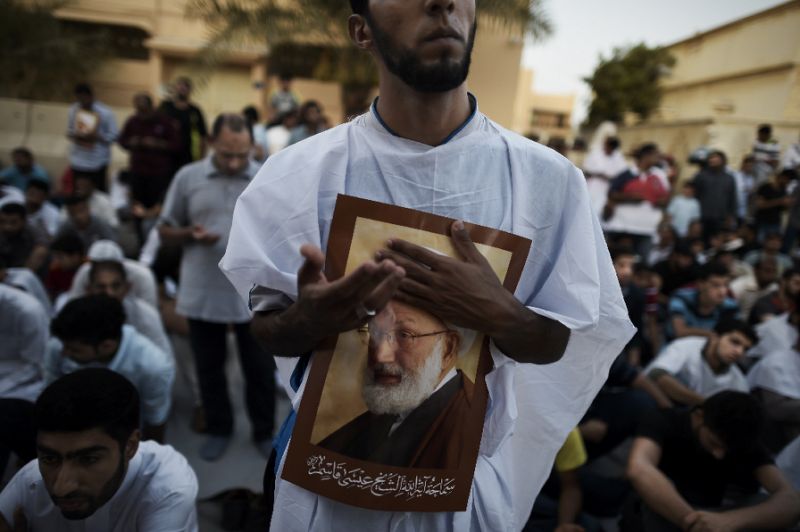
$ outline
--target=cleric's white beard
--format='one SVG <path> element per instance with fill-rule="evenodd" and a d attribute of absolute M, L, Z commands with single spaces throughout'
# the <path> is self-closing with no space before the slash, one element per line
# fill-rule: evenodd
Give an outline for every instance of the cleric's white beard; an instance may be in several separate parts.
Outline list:
<path fill-rule="evenodd" d="M 362 390 L 362 397 L 370 412 L 377 414 L 395 414 L 402 415 L 416 408 L 432 394 L 439 382 L 442 369 L 444 346 L 440 338 L 426 360 L 422 368 L 416 371 L 412 370 L 407 370 L 396 364 L 378 363 L 372 369 L 366 368 Z M 374 372 L 379 369 L 383 372 L 401 376 L 401 380 L 398 384 L 386 385 L 376 383 L 374 379 Z"/>

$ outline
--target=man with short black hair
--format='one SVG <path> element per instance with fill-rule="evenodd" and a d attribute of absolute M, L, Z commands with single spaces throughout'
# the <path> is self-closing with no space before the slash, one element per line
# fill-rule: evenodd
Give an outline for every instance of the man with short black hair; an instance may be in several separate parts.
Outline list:
<path fill-rule="evenodd" d="M 792 527 L 800 517 L 800 498 L 759 444 L 762 421 L 762 414 L 757 401 L 746 393 L 724 391 L 708 398 L 699 406 L 691 410 L 679 409 L 654 411 L 643 421 L 629 457 L 627 475 L 643 503 L 642 530 L 653 531 L 703 530 L 772 530 Z M 770 494 L 763 502 L 748 506 L 744 502 L 732 507 L 723 508 L 723 498 L 729 486 L 735 486 L 746 495 L 755 494 L 759 486 Z"/>
<path fill-rule="evenodd" d="M 696 287 L 683 288 L 675 291 L 669 301 L 669 320 L 666 330 L 667 339 L 681 338 L 687 336 L 702 336 L 709 337 L 713 336 L 712 329 L 722 318 L 737 316 L 739 311 L 737 303 L 732 298 L 728 297 L 730 274 L 727 268 L 715 261 L 704 265 L 699 271 Z"/>
<path fill-rule="evenodd" d="M 67 219 L 63 221 L 58 230 L 57 237 L 70 232 L 78 235 L 83 242 L 85 248 L 87 249 L 95 242 L 99 240 L 115 240 L 116 236 L 114 231 L 110 225 L 105 221 L 93 215 L 90 210 L 89 201 L 86 197 L 74 195 L 65 199 L 64 203 L 67 214 Z"/>
<path fill-rule="evenodd" d="M 89 294 L 105 294 L 121 302 L 126 316 L 126 322 L 132 326 L 141 334 L 149 339 L 165 353 L 171 355 L 173 351 L 158 312 L 155 308 L 138 297 L 131 292 L 131 284 L 128 280 L 126 270 L 122 263 L 114 260 L 92 261 L 89 276 Z"/>
<path fill-rule="evenodd" d="M 104 294 L 82 297 L 68 302 L 51 322 L 51 333 L 59 342 L 52 342 L 47 351 L 44 363 L 45 379 L 49 383 L 64 375 L 85 367 L 99 366 L 108 368 L 128 378 L 138 388 L 142 401 L 141 407 L 144 422 L 143 439 L 163 440 L 164 428 L 171 406 L 171 395 L 175 371 L 173 358 L 129 325 L 125 325 L 125 315 L 121 302 Z"/>
<path fill-rule="evenodd" d="M 253 142 L 251 129 L 243 116 L 235 114 L 222 114 L 215 119 L 212 129 L 213 154 L 203 160 L 184 166 L 174 178 L 167 193 L 162 212 L 160 235 L 165 244 L 183 246 L 176 312 L 189 318 L 189 336 L 195 358 L 203 405 L 206 415 L 208 437 L 200 450 L 201 457 L 210 461 L 219 459 L 227 448 L 233 434 L 234 420 L 225 373 L 226 335 L 229 324 L 233 323 L 244 378 L 247 409 L 252 425 L 252 437 L 261 454 L 269 455 L 274 424 L 274 377 L 272 360 L 260 348 L 250 332 L 251 313 L 217 266 L 226 247 L 236 200 L 259 168 L 251 158 Z"/>
<path fill-rule="evenodd" d="M 37 181 L 49 184 L 50 178 L 46 171 L 39 165 L 35 163 L 33 155 L 31 151 L 24 147 L 19 147 L 12 150 L 12 165 L 0 171 L 0 183 L 15 187 L 24 192 L 30 182 Z"/>
<path fill-rule="evenodd" d="M 50 187 L 47 182 L 35 179 L 28 182 L 25 192 L 25 205 L 27 212 L 27 219 L 29 224 L 45 232 L 49 238 L 54 237 L 57 232 L 60 221 L 59 209 L 49 201 Z"/>
<path fill-rule="evenodd" d="M 32 461 L 19 471 L 0 494 L 0 532 L 27 530 L 35 532 L 65 532 L 76 530 L 92 532 L 194 532 L 198 530 L 195 504 L 198 488 L 196 476 L 184 457 L 172 448 L 149 441 L 141 442 L 139 409 L 140 399 L 135 386 L 121 375 L 107 369 L 93 368 L 77 371 L 50 384 L 36 401 L 34 414 L 38 460 Z"/>
<path fill-rule="evenodd" d="M 117 135 L 117 128 L 116 119 L 110 108 L 95 99 L 92 87 L 85 83 L 81 83 L 75 86 L 74 92 L 77 101 L 70 107 L 68 120 L 67 135 L 72 144 L 70 149 L 69 160 L 73 176 L 86 175 L 92 180 L 98 190 L 103 191 L 108 191 L 107 170 L 111 155 L 111 146 Z"/>
<path fill-rule="evenodd" d="M 45 232 L 30 225 L 27 221 L 27 213 L 25 207 L 18 203 L 12 202 L 4 204 L 0 208 L 0 252 L 7 256 L 10 267 L 25 267 L 37 273 L 41 273 L 40 269 L 46 263 L 48 239 Z"/>
<path fill-rule="evenodd" d="M 691 406 L 699 404 L 707 397 L 721 390 L 729 389 L 740 391 L 748 391 L 747 381 L 737 365 L 744 357 L 747 350 L 757 342 L 757 336 L 750 326 L 741 321 L 732 319 L 724 319 L 714 326 L 714 336 L 710 337 L 695 336 L 680 338 L 669 344 L 649 366 L 646 371 L 648 375 L 672 401 L 682 405 Z"/>
<path fill-rule="evenodd" d="M 724 227 L 730 228 L 735 222 L 738 216 L 737 184 L 734 177 L 727 169 L 727 158 L 724 152 L 715 149 L 709 153 L 705 167 L 693 177 L 696 198 L 700 202 L 704 241 L 709 244 L 710 236 Z"/>
<path fill-rule="evenodd" d="M 749 315 L 748 322 L 752 325 L 756 325 L 764 322 L 773 317 L 784 313 L 794 309 L 794 302 L 800 294 L 800 270 L 795 268 L 791 268 L 784 271 L 781 277 L 778 288 L 769 294 L 763 296 L 754 303 Z"/>
<path fill-rule="evenodd" d="M 191 101 L 192 82 L 188 77 L 182 76 L 177 78 L 172 87 L 171 99 L 162 102 L 159 110 L 175 121 L 178 128 L 180 140 L 180 148 L 174 152 L 174 156 L 172 172 L 175 172 L 185 165 L 203 158 L 206 152 L 207 125 L 202 110 Z"/>

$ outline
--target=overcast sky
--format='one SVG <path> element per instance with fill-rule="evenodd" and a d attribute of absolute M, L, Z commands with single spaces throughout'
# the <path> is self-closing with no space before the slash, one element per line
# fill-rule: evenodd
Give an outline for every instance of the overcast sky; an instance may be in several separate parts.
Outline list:
<path fill-rule="evenodd" d="M 545 7 L 555 27 L 554 34 L 545 41 L 527 46 L 523 58 L 523 64 L 534 69 L 534 87 L 536 91 L 557 93 L 574 92 L 579 96 L 572 123 L 581 122 L 585 115 L 590 93 L 582 79 L 590 75 L 597 64 L 600 55 L 609 56 L 614 47 L 629 45 L 643 41 L 650 45 L 665 45 L 782 3 L 786 0 L 545 0 Z"/>

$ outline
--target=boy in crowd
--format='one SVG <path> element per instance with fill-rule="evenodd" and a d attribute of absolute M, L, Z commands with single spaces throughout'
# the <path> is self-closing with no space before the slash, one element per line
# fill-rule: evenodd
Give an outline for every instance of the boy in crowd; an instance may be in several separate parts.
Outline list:
<path fill-rule="evenodd" d="M 104 294 L 87 296 L 68 302 L 51 323 L 51 332 L 60 342 L 53 342 L 45 356 L 45 380 L 49 383 L 62 376 L 84 367 L 95 366 L 106 367 L 126 377 L 137 387 L 142 400 L 142 415 L 144 423 L 143 438 L 163 441 L 165 424 L 171 407 L 171 395 L 175 369 L 172 357 L 163 351 L 129 325 L 125 325 L 125 315 L 120 302 Z"/>
<path fill-rule="evenodd" d="M 643 421 L 629 457 L 627 475 L 643 503 L 641 519 L 645 531 L 704 530 L 772 530 L 790 527 L 800 519 L 800 498 L 759 444 L 762 415 L 757 401 L 745 392 L 723 391 L 707 399 L 699 406 L 690 410 L 678 409 L 654 411 Z M 721 508 L 727 488 L 734 485 L 747 494 L 755 494 L 759 486 L 770 494 L 758 504 L 746 505 L 751 499 L 731 508 Z"/>
<path fill-rule="evenodd" d="M 60 295 L 67 293 L 72 285 L 74 276 L 85 260 L 85 247 L 83 241 L 78 234 L 72 231 L 65 231 L 57 236 L 50 246 L 51 258 L 48 272 L 45 278 L 45 286 L 52 300 L 56 303 Z"/>
<path fill-rule="evenodd" d="M 681 405 L 692 406 L 701 404 L 705 398 L 721 390 L 729 390 L 748 391 L 747 380 L 736 365 L 744 356 L 746 351 L 758 340 L 751 327 L 739 320 L 727 319 L 718 323 L 714 328 L 714 335 L 710 337 L 701 336 L 680 338 L 672 342 L 647 368 L 647 374 L 671 400 Z"/>
<path fill-rule="evenodd" d="M 717 262 L 711 262 L 703 266 L 700 270 L 695 288 L 684 288 L 676 290 L 669 301 L 669 321 L 666 328 L 667 339 L 681 338 L 687 336 L 702 336 L 709 337 L 713 335 L 712 329 L 723 318 L 738 315 L 738 305 L 734 300 L 728 297 L 728 285 L 730 278 L 729 270 Z"/>
<path fill-rule="evenodd" d="M 153 532 L 158 531 L 193 532 L 198 530 L 195 504 L 198 488 L 196 476 L 184 457 L 172 448 L 149 441 L 142 442 L 139 427 L 139 395 L 135 387 L 121 375 L 107 369 L 93 368 L 75 372 L 56 381 L 44 390 L 35 405 L 36 444 L 38 460 L 32 461 L 16 474 L 0 495 L 0 532 L 27 530 L 35 532 L 65 532 L 73 530 L 85 530 Z"/>

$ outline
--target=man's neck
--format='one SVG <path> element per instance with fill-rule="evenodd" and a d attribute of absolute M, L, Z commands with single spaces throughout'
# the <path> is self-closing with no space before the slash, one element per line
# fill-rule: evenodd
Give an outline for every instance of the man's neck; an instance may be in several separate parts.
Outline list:
<path fill-rule="evenodd" d="M 721 362 L 717 356 L 713 356 L 712 353 L 715 353 L 718 347 L 718 341 L 708 340 L 705 345 L 703 351 L 703 357 L 714 374 L 719 374 L 727 372 L 728 366 Z"/>
<path fill-rule="evenodd" d="M 439 145 L 470 116 L 471 108 L 465 83 L 450 91 L 439 93 L 424 93 L 416 91 L 396 79 L 386 80 L 390 75 L 384 75 L 380 84 L 380 97 L 377 103 L 377 110 L 381 118 L 395 134 L 401 137 L 432 146 Z"/>
<path fill-rule="evenodd" d="M 718 306 L 712 302 L 708 301 L 703 297 L 702 293 L 698 293 L 698 310 L 703 314 L 709 314 Z"/>

